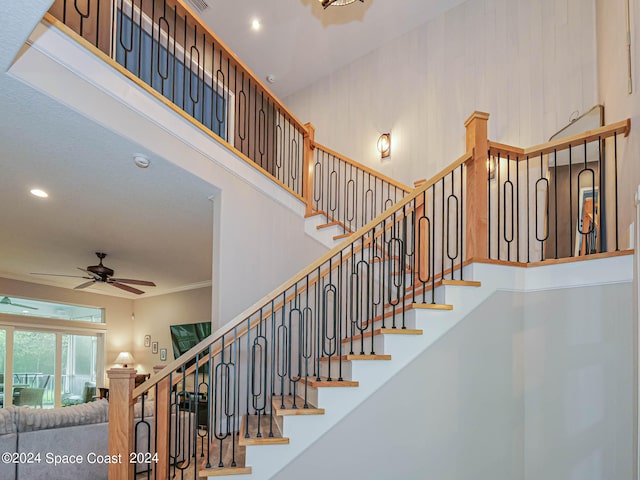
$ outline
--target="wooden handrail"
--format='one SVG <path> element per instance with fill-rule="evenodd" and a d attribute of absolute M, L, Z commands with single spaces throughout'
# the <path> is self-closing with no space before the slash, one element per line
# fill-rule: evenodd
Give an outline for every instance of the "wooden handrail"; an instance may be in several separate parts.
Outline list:
<path fill-rule="evenodd" d="M 275 298 L 312 273 L 341 251 L 348 247 L 387 218 L 400 210 L 461 165 L 473 158 L 473 152 L 467 152 L 451 164 L 429 179 L 411 193 L 361 228 L 350 237 L 342 242 L 327 253 L 273 290 L 237 316 L 231 322 L 215 331 L 211 336 L 203 340 L 177 359 L 168 364 L 164 369 L 154 375 L 134 390 L 132 397 L 136 398 L 153 387 L 180 367 L 193 359 L 208 347 L 237 328 L 244 330 L 248 327 L 244 325 L 247 320 Z"/>
<path fill-rule="evenodd" d="M 500 154 L 505 156 L 512 155 L 522 160 L 540 155 L 552 153 L 555 151 L 562 150 L 582 144 L 586 141 L 587 143 L 611 137 L 615 134 L 621 134 L 625 137 L 629 135 L 631 124 L 630 118 L 625 120 L 564 138 L 548 142 L 524 149 L 522 148 L 490 141 L 489 146 L 492 155 Z"/>
<path fill-rule="evenodd" d="M 363 164 L 341 154 L 317 142 L 314 142 L 314 147 L 333 156 L 366 172 L 408 193 L 414 191 L 410 187 L 387 176 Z"/>
<path fill-rule="evenodd" d="M 520 157 L 524 157 L 524 149 L 522 148 L 496 142 L 492 141 L 488 141 L 490 154 L 495 156 L 500 155 L 505 158 L 508 156 L 513 156 L 515 160 L 515 158 Z"/>

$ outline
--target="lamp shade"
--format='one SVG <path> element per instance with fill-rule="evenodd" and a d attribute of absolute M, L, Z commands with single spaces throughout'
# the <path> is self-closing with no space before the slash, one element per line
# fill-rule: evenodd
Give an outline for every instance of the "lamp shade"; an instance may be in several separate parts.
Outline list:
<path fill-rule="evenodd" d="M 125 352 L 120 352 L 116 359 L 115 359 L 114 363 L 123 365 L 123 367 L 127 367 L 127 364 L 133 364 L 135 360 L 133 356 L 130 352 L 124 351 Z"/>

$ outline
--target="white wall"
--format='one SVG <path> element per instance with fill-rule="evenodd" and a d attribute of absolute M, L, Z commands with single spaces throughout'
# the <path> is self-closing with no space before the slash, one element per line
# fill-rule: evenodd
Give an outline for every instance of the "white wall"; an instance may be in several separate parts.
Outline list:
<path fill-rule="evenodd" d="M 437 18 L 285 99 L 286 103 L 298 117 L 315 125 L 317 140 L 408 185 L 418 178 L 429 177 L 465 152 L 464 120 L 475 110 L 490 112 L 489 133 L 492 140 L 524 146 L 542 143 L 568 122 L 572 111 L 584 112 L 597 103 L 597 93 L 594 0 L 470 0 Z M 392 153 L 390 159 L 381 162 L 375 147 L 378 135 L 386 131 L 392 132 Z"/>
<path fill-rule="evenodd" d="M 523 388 L 525 411 L 525 479 L 588 480 L 631 479 L 633 470 L 633 337 L 632 284 L 623 284 L 530 293 L 524 297 L 525 321 L 522 336 L 516 339 L 524 366 Z"/>
<path fill-rule="evenodd" d="M 640 124 L 640 66 L 638 61 L 640 49 L 640 5 L 635 1 L 631 0 L 631 28 L 633 93 L 629 95 L 627 78 L 628 66 L 627 62 L 625 1 L 596 0 L 597 14 L 597 50 L 599 85 L 599 102 L 605 106 L 605 120 L 609 122 L 631 118 L 631 133 L 628 140 L 619 142 L 618 148 L 620 215 L 620 229 L 622 234 L 628 231 L 629 224 L 634 221 L 634 193 L 640 181 L 640 136 L 637 129 Z"/>
<path fill-rule="evenodd" d="M 136 299 L 134 301 L 134 317 L 132 337 L 133 352 L 139 372 L 152 373 L 155 365 L 165 365 L 174 359 L 169 325 L 189 323 L 211 322 L 211 287 L 206 287 L 161 295 Z M 150 335 L 152 343 L 158 341 L 158 353 L 153 354 L 151 347 L 145 347 L 144 342 L 145 335 Z M 167 360 L 163 362 L 160 358 L 160 351 L 163 347 L 167 349 Z"/>
<path fill-rule="evenodd" d="M 319 479 L 334 478 L 472 480 L 480 479 L 505 480 L 603 480 L 630 478 L 633 461 L 632 441 L 632 345 L 631 284 L 621 284 L 528 293 L 500 292 L 496 293 L 273 478 L 280 480 L 295 478 Z"/>

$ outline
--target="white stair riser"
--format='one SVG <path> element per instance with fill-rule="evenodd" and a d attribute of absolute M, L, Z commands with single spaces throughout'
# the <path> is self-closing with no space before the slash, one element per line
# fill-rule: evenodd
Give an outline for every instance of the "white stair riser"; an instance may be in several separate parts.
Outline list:
<path fill-rule="evenodd" d="M 328 248 L 332 248 L 340 242 L 332 239 L 336 236 L 344 233 L 342 228 L 338 226 L 333 226 L 320 229 L 316 228 L 319 226 L 328 223 L 327 218 L 323 215 L 316 215 L 305 219 L 304 225 L 305 227 L 305 233 L 324 245 Z"/>
<path fill-rule="evenodd" d="M 329 377 L 329 373 L 331 373 L 331 378 L 335 380 L 339 378 L 343 379 L 348 380 L 352 379 L 352 362 L 344 360 L 340 363 L 337 359 L 333 359 L 329 367 L 329 361 L 321 362 L 321 377 Z"/>

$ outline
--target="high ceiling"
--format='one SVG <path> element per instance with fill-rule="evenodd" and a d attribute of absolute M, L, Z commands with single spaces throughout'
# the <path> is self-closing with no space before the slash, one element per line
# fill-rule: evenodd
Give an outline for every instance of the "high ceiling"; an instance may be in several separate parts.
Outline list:
<path fill-rule="evenodd" d="M 155 157 L 149 169 L 138 169 L 133 162 L 133 154 L 145 152 L 143 147 L 126 140 L 5 74 L 0 77 L 0 246 L 0 276 L 71 288 L 84 281 L 80 278 L 33 276 L 33 271 L 68 275 L 84 275 L 77 268 L 96 264 L 95 251 L 108 253 L 105 264 L 116 271 L 116 276 L 156 281 L 158 288 L 142 287 L 150 292 L 161 293 L 203 284 L 211 279 L 212 206 L 208 199 L 216 189 L 163 159 Z M 282 96 L 292 93 L 417 26 L 462 0 L 368 0 L 343 7 L 332 7 L 324 11 L 317 0 L 207 0 L 209 7 L 201 14 L 211 27 L 259 77 L 274 76 L 273 91 Z M 14 13 L 0 20 L 0 40 L 5 48 L 0 53 L 0 68 L 6 70 L 31 29 L 29 9 L 47 4 L 47 0 L 36 0 L 17 12 L 11 0 L 0 0 L 3 11 Z M 105 284 L 89 287 L 91 292 L 133 296 Z M 29 189 L 37 186 L 49 190 L 50 198 L 43 200 L 30 196 Z M 254 17 L 262 22 L 261 31 L 253 32 L 249 24 Z"/>
<path fill-rule="evenodd" d="M 367 0 L 343 6 L 332 6 L 324 10 L 318 0 L 204 0 L 209 6 L 198 14 L 211 28 L 263 82 L 271 74 L 275 80 L 270 88 L 282 98 L 326 76 L 333 71 L 369 53 L 387 42 L 412 30 L 465 0 Z M 251 30 L 252 19 L 258 19 L 262 26 L 258 31 Z"/>

